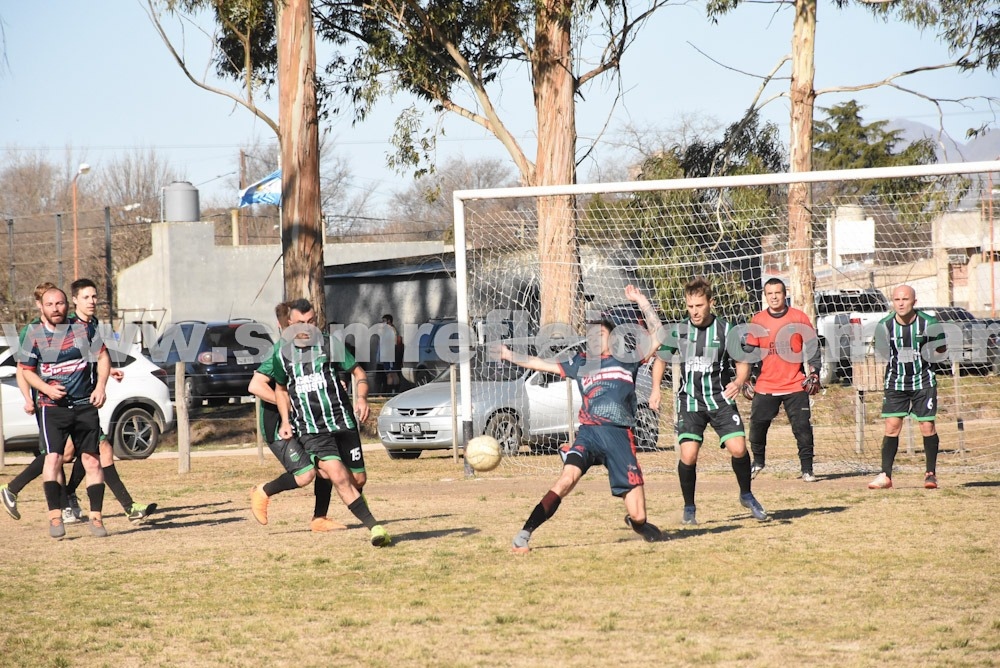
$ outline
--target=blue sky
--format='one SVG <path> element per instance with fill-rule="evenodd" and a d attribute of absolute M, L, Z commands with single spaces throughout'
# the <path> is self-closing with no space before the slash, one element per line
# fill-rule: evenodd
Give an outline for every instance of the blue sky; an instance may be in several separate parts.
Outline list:
<path fill-rule="evenodd" d="M 102 162 L 137 149 L 153 148 L 202 191 L 202 201 L 228 197 L 235 183 L 239 149 L 257 137 L 271 142 L 270 130 L 245 110 L 188 82 L 171 58 L 137 0 L 103 0 L 99 2 L 37 1 L 0 3 L 7 59 L 0 73 L 0 134 L 5 150 L 40 151 L 55 162 L 74 166 L 84 160 L 99 170 Z M 663 8 L 639 35 L 623 65 L 624 102 L 612 108 L 614 89 L 602 80 L 587 88 L 577 110 L 580 137 L 595 137 L 607 126 L 606 135 L 596 154 L 599 161 L 614 161 L 619 153 L 615 146 L 623 125 L 664 129 L 676 126 L 683 116 L 729 122 L 736 120 L 757 91 L 759 80 L 719 66 L 698 51 L 743 72 L 765 75 L 789 49 L 791 13 L 762 5 L 750 6 L 712 26 L 698 4 Z M 837 11 L 829 0 L 820 0 L 816 88 L 865 83 L 916 65 L 948 59 L 945 48 L 907 26 L 877 24 L 860 10 Z M 367 122 L 354 128 L 347 117 L 337 119 L 328 127 L 338 153 L 349 162 L 357 188 L 373 188 L 377 202 L 407 185 L 408 178 L 384 167 L 393 117 L 408 101 L 386 102 Z M 865 120 L 895 117 L 937 126 L 937 111 L 932 105 L 899 92 L 887 91 L 824 96 L 817 101 L 823 107 L 854 96 L 865 106 Z M 928 94 L 953 98 L 1000 93 L 1000 80 L 985 74 L 938 73 L 909 79 L 906 85 Z M 505 157 L 502 147 L 476 126 L 456 117 L 444 121 L 446 136 L 439 144 L 439 160 L 453 155 Z M 532 153 L 531 131 L 534 121 L 530 96 L 522 77 L 508 81 L 498 101 L 502 115 Z M 945 128 L 962 142 L 966 128 L 997 120 L 984 101 L 971 101 L 964 107 L 948 105 Z M 189 26 L 186 38 L 188 60 L 197 73 L 207 69 L 206 39 Z M 779 99 L 762 112 L 787 135 L 788 101 Z M 581 181 L 597 179 L 592 162 L 581 167 Z M 773 83 L 765 97 L 787 88 L 787 81 Z"/>

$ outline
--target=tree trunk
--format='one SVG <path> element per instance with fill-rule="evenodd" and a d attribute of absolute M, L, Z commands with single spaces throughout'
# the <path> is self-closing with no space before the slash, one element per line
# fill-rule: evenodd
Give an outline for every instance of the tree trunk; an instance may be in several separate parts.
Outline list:
<path fill-rule="evenodd" d="M 790 163 L 792 172 L 809 172 L 812 168 L 812 139 L 815 96 L 814 86 L 815 62 L 816 0 L 796 0 L 792 44 L 792 76 L 790 89 L 791 109 L 790 142 Z M 789 185 L 788 200 L 789 232 L 789 289 L 793 304 L 815 320 L 814 290 L 814 276 L 811 258 L 812 250 L 812 215 L 811 184 L 794 183 Z"/>
<path fill-rule="evenodd" d="M 319 180 L 319 152 L 317 106 L 315 84 L 316 54 L 310 0 L 286 0 L 279 4 L 278 39 L 279 115 L 282 179 L 282 240 L 285 299 L 307 298 L 313 303 L 320 328 L 326 325 L 325 307 L 323 242 Z"/>
<path fill-rule="evenodd" d="M 534 86 L 538 134 L 538 149 L 534 185 L 562 185 L 575 183 L 575 79 L 572 69 L 571 36 L 572 0 L 543 0 L 536 19 L 536 55 L 533 62 Z M 579 254 L 576 242 L 576 219 L 575 198 L 571 196 L 542 197 L 537 202 L 539 259 L 543 262 L 540 272 L 540 324 L 565 323 L 577 329 L 581 323 L 583 310 Z"/>

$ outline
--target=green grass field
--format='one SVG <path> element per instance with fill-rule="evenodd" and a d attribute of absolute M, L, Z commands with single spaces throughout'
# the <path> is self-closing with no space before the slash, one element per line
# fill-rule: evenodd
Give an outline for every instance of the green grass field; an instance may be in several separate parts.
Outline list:
<path fill-rule="evenodd" d="M 942 477 L 939 491 L 923 490 L 918 474 L 898 475 L 892 492 L 867 491 L 867 475 L 837 475 L 809 485 L 784 474 L 761 474 L 754 489 L 774 519 L 758 524 L 739 506 L 733 474 L 711 472 L 699 477 L 699 527 L 679 528 L 681 498 L 675 475 L 651 473 L 646 483 L 650 516 L 670 540 L 647 544 L 625 527 L 622 501 L 610 497 L 603 469 L 593 471 L 533 538 L 531 555 L 512 555 L 509 542 L 554 478 L 556 459 L 537 473 L 508 467 L 468 480 L 447 455 L 392 462 L 379 449 L 367 452 L 370 506 L 396 539 L 392 548 L 371 548 L 364 531 L 335 499 L 330 516 L 350 525 L 346 531 L 318 535 L 308 531 L 313 495 L 303 489 L 274 499 L 267 527 L 256 524 L 248 510 L 248 489 L 280 472 L 270 456 L 261 463 L 255 455 L 195 458 L 189 474 L 178 474 L 175 458 L 118 463 L 123 478 L 139 501 L 158 501 L 162 510 L 155 523 L 131 527 L 110 495 L 106 504 L 109 538 L 92 538 L 85 526 L 69 526 L 65 540 L 48 538 L 41 484 L 34 482 L 20 494 L 21 522 L 0 514 L 0 610 L 0 662 L 5 666 L 422 666 L 807 665 L 868 666 L 884 663 L 936 666 L 996 666 L 1000 661 L 999 475 Z M 22 469 L 9 465 L 0 470 L 0 484 Z M 648 468 L 657 470 L 658 453 L 641 458 Z"/>

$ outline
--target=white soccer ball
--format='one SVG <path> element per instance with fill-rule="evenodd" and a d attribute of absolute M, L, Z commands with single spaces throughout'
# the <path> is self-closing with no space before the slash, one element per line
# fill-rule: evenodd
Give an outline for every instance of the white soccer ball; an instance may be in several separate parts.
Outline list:
<path fill-rule="evenodd" d="M 487 435 L 482 435 L 471 439 L 465 448 L 464 456 L 466 461 L 474 471 L 485 472 L 495 469 L 500 463 L 502 454 L 500 444 L 494 437 Z"/>

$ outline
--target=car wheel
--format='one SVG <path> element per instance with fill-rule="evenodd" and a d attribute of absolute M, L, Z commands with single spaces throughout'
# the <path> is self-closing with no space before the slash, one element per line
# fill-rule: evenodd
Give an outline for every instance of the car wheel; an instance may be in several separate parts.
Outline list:
<path fill-rule="evenodd" d="M 658 413 L 647 406 L 642 406 L 637 410 L 636 417 L 635 435 L 636 441 L 637 450 L 654 452 L 658 450 L 659 426 Z"/>
<path fill-rule="evenodd" d="M 160 436 L 160 429 L 152 414 L 148 410 L 138 407 L 126 409 L 118 418 L 112 428 L 112 442 L 115 455 L 121 459 L 144 459 L 149 457 L 157 447 Z"/>
<path fill-rule="evenodd" d="M 522 439 L 522 431 L 516 414 L 510 413 L 497 413 L 488 421 L 485 433 L 495 438 L 500 444 L 503 455 L 510 456 L 517 454 L 520 448 Z"/>
<path fill-rule="evenodd" d="M 184 383 L 185 405 L 190 413 L 195 408 L 201 405 L 201 399 L 196 399 L 195 392 L 195 387 L 193 379 L 189 378 L 185 378 Z"/>
<path fill-rule="evenodd" d="M 387 449 L 386 451 L 389 458 L 395 460 L 410 460 L 418 458 L 421 454 L 421 450 L 393 450 Z"/>

